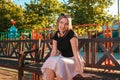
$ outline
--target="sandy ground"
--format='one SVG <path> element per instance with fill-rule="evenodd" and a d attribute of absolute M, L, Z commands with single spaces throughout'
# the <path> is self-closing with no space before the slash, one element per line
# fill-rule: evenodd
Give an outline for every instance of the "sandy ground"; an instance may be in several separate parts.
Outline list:
<path fill-rule="evenodd" d="M 10 69 L 2 68 L 0 66 L 0 80 L 18 80 L 18 75 L 17 70 Z M 26 71 L 24 79 L 27 80 L 32 80 L 31 77 L 32 79 L 32 74 L 31 73 L 27 73 Z"/>
<path fill-rule="evenodd" d="M 13 70 L 13 69 L 2 68 L 0 67 L 0 80 L 18 80 L 18 73 L 17 73 L 17 70 Z M 95 73 L 92 73 L 98 75 L 99 77 L 96 78 L 96 79 L 92 79 L 92 80 L 120 80 L 120 71 L 119 72 L 115 72 L 115 71 L 114 72 L 112 71 L 112 73 L 114 73 L 114 74 L 105 74 L 105 72 L 104 73 L 101 73 L 101 70 L 96 69 L 98 70 L 92 69 L 93 72 L 95 72 Z M 25 74 L 24 74 L 24 80 L 32 80 L 32 73 L 25 72 Z M 89 71 L 91 71 L 91 69 L 89 70 L 88 68 L 87 71 L 89 72 Z M 119 74 L 116 75 L 115 73 L 119 73 Z M 95 71 L 99 71 L 96 73 Z M 95 71 L 94 70 L 95 70 Z M 42 80 L 42 79 L 41 80 Z M 55 80 L 56 80 L 56 79 Z"/>

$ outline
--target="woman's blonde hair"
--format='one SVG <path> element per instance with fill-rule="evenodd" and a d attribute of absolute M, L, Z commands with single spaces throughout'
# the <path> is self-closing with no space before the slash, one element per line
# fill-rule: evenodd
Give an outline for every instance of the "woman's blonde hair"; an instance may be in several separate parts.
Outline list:
<path fill-rule="evenodd" d="M 72 20 L 70 16 L 65 14 L 62 14 L 58 17 L 57 22 L 57 30 L 58 28 L 59 21 L 63 18 L 66 18 L 68 20 L 69 24 L 68 30 L 72 29 Z"/>

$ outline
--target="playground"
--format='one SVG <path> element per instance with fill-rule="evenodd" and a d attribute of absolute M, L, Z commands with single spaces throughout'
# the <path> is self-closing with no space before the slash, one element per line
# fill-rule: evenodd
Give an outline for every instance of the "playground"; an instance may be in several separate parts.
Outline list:
<path fill-rule="evenodd" d="M 15 25 L 15 21 L 13 21 L 15 20 L 11 21 L 11 25 L 8 31 L 6 32 L 0 32 L 0 40 L 11 40 L 9 39 L 14 40 L 20 40 L 33 39 L 50 39 L 54 33 L 55 30 L 50 28 L 43 28 L 39 29 L 27 30 L 18 30 L 16 26 Z"/>
<path fill-rule="evenodd" d="M 119 33 L 120 35 L 120 30 L 119 32 L 120 28 L 119 30 L 120 23 L 119 22 L 112 25 L 112 26 L 107 23 L 103 25 L 97 24 L 89 24 L 77 25 L 73 26 L 74 31 L 78 34 L 79 38 L 116 38 L 120 36 Z M 43 28 L 35 29 L 29 30 L 31 29 L 22 30 L 18 30 L 16 25 L 15 27 L 15 21 L 13 21 L 15 20 L 11 21 L 11 25 L 7 32 L 0 32 L 0 40 L 9 40 L 7 39 L 18 40 L 33 39 L 51 39 L 55 31 L 55 29 L 53 28 Z"/>

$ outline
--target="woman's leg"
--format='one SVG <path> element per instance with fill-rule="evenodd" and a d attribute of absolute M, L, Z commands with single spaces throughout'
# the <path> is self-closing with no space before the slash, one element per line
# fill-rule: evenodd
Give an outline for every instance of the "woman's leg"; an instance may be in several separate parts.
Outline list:
<path fill-rule="evenodd" d="M 46 78 L 46 80 L 54 80 L 55 74 L 53 70 L 46 68 L 45 72 Z"/>

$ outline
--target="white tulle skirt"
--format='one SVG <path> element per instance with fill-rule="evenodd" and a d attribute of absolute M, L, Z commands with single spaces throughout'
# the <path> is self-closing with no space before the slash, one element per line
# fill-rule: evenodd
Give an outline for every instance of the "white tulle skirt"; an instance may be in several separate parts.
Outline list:
<path fill-rule="evenodd" d="M 41 70 L 43 74 L 43 79 L 46 80 L 46 76 L 45 72 L 46 68 L 48 68 L 54 71 L 57 77 L 63 78 L 61 79 L 64 80 L 72 80 L 73 77 L 78 74 L 75 70 L 76 64 L 74 57 L 71 57 L 67 58 L 60 55 L 61 56 L 53 56 L 48 58 L 43 65 L 41 69 Z M 81 70 L 80 68 L 81 72 L 83 72 L 84 65 L 84 61 L 82 57 L 80 55 L 79 57 L 80 64 L 81 66 Z"/>

